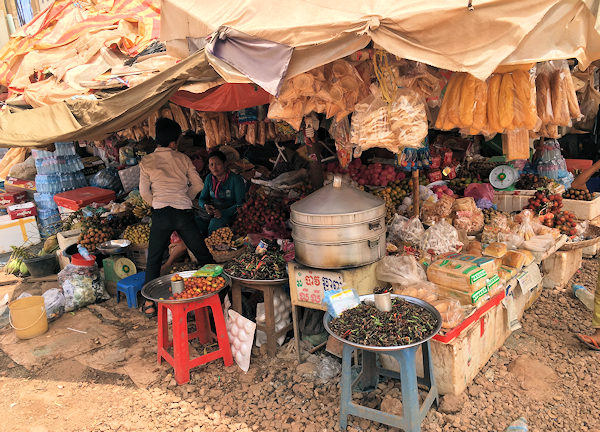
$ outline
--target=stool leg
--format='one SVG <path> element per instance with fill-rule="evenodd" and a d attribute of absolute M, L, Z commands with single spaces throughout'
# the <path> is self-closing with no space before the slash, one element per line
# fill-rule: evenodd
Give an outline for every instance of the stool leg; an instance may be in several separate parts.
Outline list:
<path fill-rule="evenodd" d="M 273 287 L 266 287 L 263 291 L 264 296 L 265 312 L 265 327 L 267 338 L 267 354 L 271 357 L 275 356 L 277 347 L 276 335 L 275 326 L 274 305 L 273 301 L 274 297 Z"/>
<path fill-rule="evenodd" d="M 212 311 L 215 324 L 216 333 L 219 349 L 222 353 L 223 360 L 226 367 L 231 366 L 233 362 L 230 343 L 223 313 L 221 306 L 220 300 L 218 295 L 214 295 L 211 299 L 210 304 Z"/>
<path fill-rule="evenodd" d="M 116 303 L 118 304 L 120 301 L 120 292 L 117 288 L 116 295 Z"/>
<path fill-rule="evenodd" d="M 194 312 L 195 316 L 196 328 L 196 332 L 192 335 L 190 335 L 190 339 L 194 339 L 192 336 L 198 337 L 199 343 L 203 345 L 211 342 L 210 325 L 208 314 L 208 310 L 205 306 L 204 308 L 196 309 Z"/>
<path fill-rule="evenodd" d="M 173 355 L 175 375 L 175 379 L 178 385 L 187 383 L 190 379 L 189 368 L 189 347 L 187 323 L 187 315 L 185 312 L 183 305 L 177 305 L 171 309 L 172 314 L 173 338 Z"/>
<path fill-rule="evenodd" d="M 439 407 L 439 395 L 435 381 L 434 371 L 432 361 L 430 341 L 428 341 L 422 345 L 423 366 L 424 372 L 424 377 L 428 385 L 430 390 L 435 388 L 435 401 L 436 407 Z"/>
<path fill-rule="evenodd" d="M 341 387 L 340 404 L 340 429 L 346 430 L 347 426 L 348 412 L 348 406 L 351 402 L 352 396 L 352 380 L 351 367 L 352 353 L 355 349 L 349 345 L 344 344 L 343 348 L 342 361 Z"/>
<path fill-rule="evenodd" d="M 125 293 L 127 301 L 128 308 L 132 308 L 132 304 L 131 293 L 128 289 Z"/>
<path fill-rule="evenodd" d="M 158 338 L 157 361 L 160 366 L 162 358 L 161 351 L 162 349 L 166 349 L 168 340 L 168 328 L 167 307 L 162 303 L 158 303 Z"/>
<path fill-rule="evenodd" d="M 419 417 L 420 410 L 415 360 L 417 347 L 412 347 L 395 352 L 394 356 L 399 363 L 401 380 L 401 388 L 403 407 L 403 418 L 405 422 L 405 432 L 417 432 L 421 431 Z"/>
<path fill-rule="evenodd" d="M 138 305 L 137 298 L 137 292 L 135 288 L 130 291 L 131 293 L 131 303 L 133 307 L 137 309 Z M 128 294 L 128 298 L 129 300 L 129 296 Z"/>
<path fill-rule="evenodd" d="M 360 376 L 360 385 L 362 391 L 374 391 L 377 387 L 379 379 L 379 375 L 378 370 L 376 363 L 376 353 L 371 351 L 362 350 L 362 368 Z"/>

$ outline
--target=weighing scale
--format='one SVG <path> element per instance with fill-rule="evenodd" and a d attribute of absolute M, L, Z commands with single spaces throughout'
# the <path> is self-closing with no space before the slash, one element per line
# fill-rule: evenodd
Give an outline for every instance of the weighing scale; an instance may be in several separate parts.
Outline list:
<path fill-rule="evenodd" d="M 134 263 L 123 255 L 126 252 L 130 242 L 126 240 L 114 240 L 104 243 L 98 247 L 99 251 L 110 256 L 103 260 L 104 278 L 106 282 L 117 282 L 122 279 L 137 273 L 136 267 Z"/>
<path fill-rule="evenodd" d="M 490 173 L 489 178 L 491 185 L 497 190 L 514 190 L 514 184 L 519 180 L 519 174 L 518 170 L 508 165 L 499 165 L 493 169 Z"/>

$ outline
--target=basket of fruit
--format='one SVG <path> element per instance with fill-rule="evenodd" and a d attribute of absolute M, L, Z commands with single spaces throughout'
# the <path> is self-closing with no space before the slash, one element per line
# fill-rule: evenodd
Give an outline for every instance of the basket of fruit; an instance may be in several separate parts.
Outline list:
<path fill-rule="evenodd" d="M 223 263 L 229 261 L 243 254 L 247 249 L 243 244 L 243 239 L 233 240 L 233 233 L 229 227 L 223 227 L 213 232 L 210 236 L 205 239 L 205 242 L 216 263 Z"/>
<path fill-rule="evenodd" d="M 567 251 L 571 250 L 584 248 L 592 246 L 600 241 L 600 227 L 589 225 L 586 231 L 580 236 L 576 236 L 573 241 L 569 241 L 562 246 L 558 249 L 562 251 Z"/>

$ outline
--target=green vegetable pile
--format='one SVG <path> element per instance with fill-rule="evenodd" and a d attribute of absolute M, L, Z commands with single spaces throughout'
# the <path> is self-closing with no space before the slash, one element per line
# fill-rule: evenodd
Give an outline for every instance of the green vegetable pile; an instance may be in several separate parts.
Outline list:
<path fill-rule="evenodd" d="M 271 280 L 287 278 L 287 264 L 281 253 L 268 251 L 264 254 L 260 255 L 252 252 L 244 254 L 225 264 L 224 271 L 229 275 L 240 279 L 259 280 Z"/>

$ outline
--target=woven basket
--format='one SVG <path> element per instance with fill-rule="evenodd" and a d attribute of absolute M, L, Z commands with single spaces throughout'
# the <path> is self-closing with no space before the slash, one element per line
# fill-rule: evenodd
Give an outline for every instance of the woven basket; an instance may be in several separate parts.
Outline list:
<path fill-rule="evenodd" d="M 245 246 L 235 250 L 220 251 L 210 248 L 209 250 L 213 258 L 216 263 L 224 263 L 232 260 L 240 256 L 247 251 L 247 247 Z"/>
<path fill-rule="evenodd" d="M 587 237 L 594 237 L 587 240 L 575 242 L 567 242 L 558 249 L 562 251 L 567 251 L 584 248 L 594 245 L 600 241 L 600 227 L 590 225 L 584 234 Z"/>

